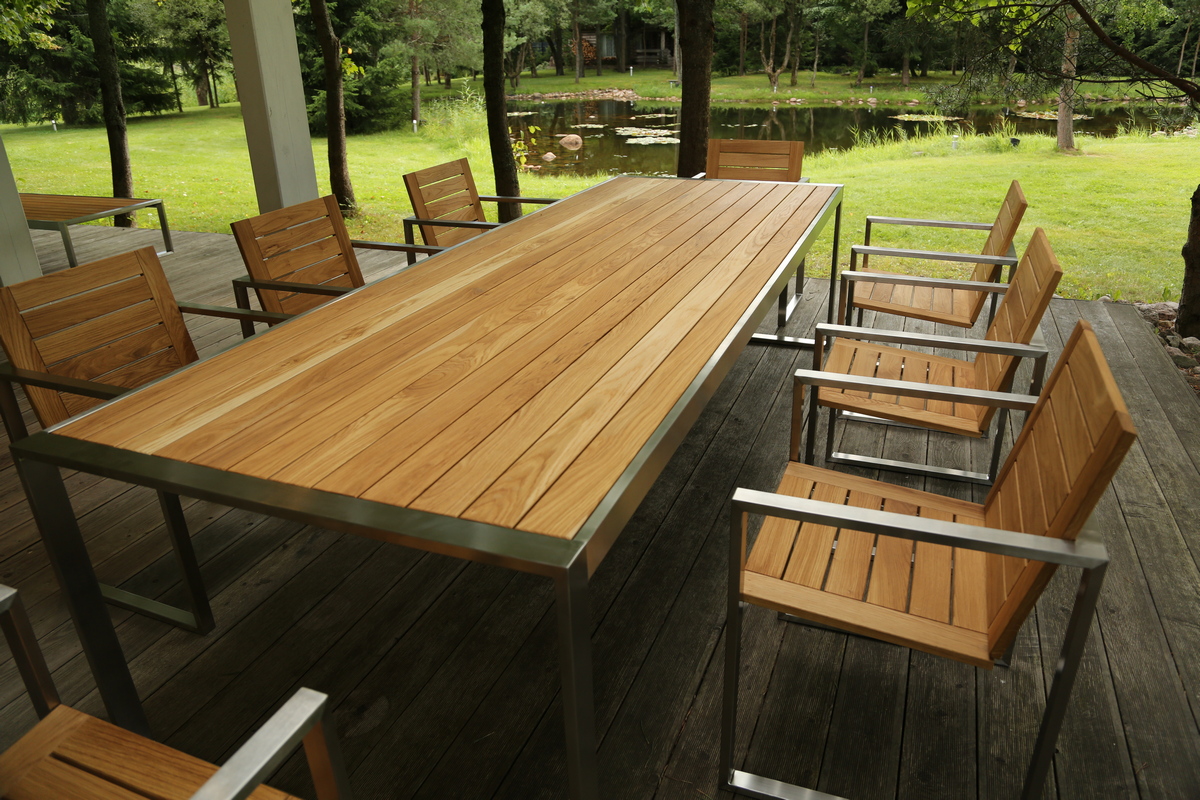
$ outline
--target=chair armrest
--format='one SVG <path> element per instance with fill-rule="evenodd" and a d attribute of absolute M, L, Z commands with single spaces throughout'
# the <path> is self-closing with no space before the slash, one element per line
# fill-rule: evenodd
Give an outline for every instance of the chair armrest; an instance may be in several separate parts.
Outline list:
<path fill-rule="evenodd" d="M 1073 541 L 871 509 L 798 498 L 774 493 L 738 488 L 733 495 L 732 506 L 734 513 L 752 513 L 918 541 L 1090 569 L 1105 565 L 1109 559 L 1102 541 L 1091 532 Z"/>
<path fill-rule="evenodd" d="M 431 256 L 441 252 L 446 249 L 442 247 L 431 246 L 362 240 L 351 240 L 351 245 L 356 248 L 415 253 L 422 253 Z"/>
<path fill-rule="evenodd" d="M 918 346 L 939 347 L 947 349 L 975 352 L 993 353 L 1021 358 L 1039 358 L 1045 356 L 1048 351 L 1043 347 L 1016 343 L 899 331 L 884 330 L 823 323 L 816 325 L 816 335 L 848 338 L 865 341 L 875 341 Z"/>
<path fill-rule="evenodd" d="M 889 224 L 915 226 L 953 228 L 976 230 L 992 230 L 993 223 L 982 223 L 930 220 L 907 218 L 899 218 L 879 216 L 867 216 L 866 220 L 872 224 Z"/>
<path fill-rule="evenodd" d="M 282 322 L 291 319 L 294 315 L 278 313 L 193 303 L 178 303 L 180 312 L 214 317 L 272 323 Z"/>
<path fill-rule="evenodd" d="M 479 200 L 501 203 L 514 203 L 551 204 L 559 201 L 558 199 L 544 198 L 521 197 L 501 196 L 491 196 L 481 195 Z"/>
<path fill-rule="evenodd" d="M 235 278 L 232 282 L 235 287 L 242 286 L 249 288 L 324 295 L 329 296 L 340 296 L 355 290 L 353 287 L 332 286 L 325 285 L 271 280 L 259 280 L 248 278 Z M 284 315 L 284 318 L 290 318 L 290 315 Z"/>
<path fill-rule="evenodd" d="M 1037 396 L 925 384 L 914 382 L 800 369 L 794 374 L 795 382 L 811 385 L 891 394 L 928 399 L 935 399 L 968 404 L 1024 410 L 1031 410 L 1038 400 Z"/>
<path fill-rule="evenodd" d="M 17 368 L 6 362 L 0 362 L 0 378 L 11 382 L 108 400 L 126 393 L 130 389 L 107 384 Z"/>
<path fill-rule="evenodd" d="M 485 222 L 462 220 L 430 220 L 413 217 L 409 217 L 404 220 L 406 224 L 413 225 L 438 225 L 448 227 L 475 228 L 476 229 L 490 229 L 501 226 L 501 223 L 495 222 Z"/>
<path fill-rule="evenodd" d="M 228 760 L 211 778 L 192 795 L 192 800 L 240 800 L 246 797 L 285 761 L 295 747 L 303 741 L 320 800 L 348 800 L 349 788 L 340 756 L 328 729 L 331 725 L 328 712 L 327 695 L 302 687 L 243 745 Z"/>
<path fill-rule="evenodd" d="M 1012 266 L 1018 263 L 1018 258 L 1007 256 L 996 256 L 980 254 L 973 254 L 877 247 L 865 245 L 851 245 L 852 254 L 948 261 L 972 263 L 995 264 L 1005 266 Z"/>
<path fill-rule="evenodd" d="M 838 274 L 840 279 L 856 282 L 868 282 L 885 284 L 908 285 L 932 288 L 944 288 L 997 293 L 1005 293 L 1010 284 L 1002 283 L 958 280 L 949 278 L 935 278 L 900 274 L 863 272 L 848 269 Z"/>

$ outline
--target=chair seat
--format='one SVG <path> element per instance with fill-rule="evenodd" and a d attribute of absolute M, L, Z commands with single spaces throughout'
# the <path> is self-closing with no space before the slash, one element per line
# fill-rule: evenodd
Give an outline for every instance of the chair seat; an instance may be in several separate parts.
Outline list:
<path fill-rule="evenodd" d="M 823 370 L 828 373 L 906 381 L 923 384 L 968 389 L 979 389 L 974 363 L 839 337 L 833 343 Z M 820 387 L 818 401 L 826 407 L 917 425 L 930 429 L 976 437 L 982 436 L 986 429 L 981 426 L 981 407 L 973 404 L 900 396 L 885 393 Z"/>
<path fill-rule="evenodd" d="M 768 516 L 745 562 L 742 595 L 745 600 L 823 624 L 987 668 L 993 665 L 988 646 L 987 555 L 975 551 L 804 523 Z M 791 462 L 776 492 L 790 496 L 970 524 L 983 525 L 982 505 Z"/>
<path fill-rule="evenodd" d="M 871 282 L 858 280 L 854 289 L 854 306 L 860 309 L 892 314 L 968 328 L 973 327 L 978 318 L 979 310 L 986 300 L 985 293 L 972 290 L 924 287 Z M 860 269 L 856 272 L 886 275 L 897 274 L 878 270 Z"/>
<path fill-rule="evenodd" d="M 52 800 L 96 798 L 107 800 L 186 800 L 218 769 L 214 766 L 61 704 L 19 741 L 0 756 L 0 796 L 8 800 Z M 289 800 L 292 796 L 267 787 L 260 787 L 249 796 L 255 800 Z"/>

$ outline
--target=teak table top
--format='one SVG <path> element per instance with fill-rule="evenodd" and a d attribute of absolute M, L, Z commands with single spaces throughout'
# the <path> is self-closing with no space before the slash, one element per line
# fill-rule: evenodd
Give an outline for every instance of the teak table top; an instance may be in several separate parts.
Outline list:
<path fill-rule="evenodd" d="M 161 203 L 159 199 L 135 198 L 124 198 L 26 193 L 21 193 L 20 197 L 25 215 L 28 220 L 51 222 L 68 222 L 93 215 L 106 216 L 123 209 Z"/>
<path fill-rule="evenodd" d="M 397 275 L 346 296 L 57 428 L 59 435 L 244 475 L 565 539 L 573 538 L 747 312 L 840 186 L 619 177 L 479 237 Z"/>

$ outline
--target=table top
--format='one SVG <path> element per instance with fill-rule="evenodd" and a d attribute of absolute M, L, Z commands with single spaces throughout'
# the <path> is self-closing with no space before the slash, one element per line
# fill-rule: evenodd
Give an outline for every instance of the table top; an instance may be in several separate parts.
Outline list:
<path fill-rule="evenodd" d="M 621 176 L 487 233 L 381 282 L 365 287 L 58 427 L 56 435 L 244 476 L 562 539 L 575 537 L 680 402 L 691 395 L 738 330 L 749 336 L 748 315 L 771 302 L 772 282 L 799 258 L 797 245 L 836 200 L 841 188 L 833 185 L 663 179 Z"/>
<path fill-rule="evenodd" d="M 98 214 L 105 215 L 125 209 L 161 203 L 160 199 L 136 198 L 122 198 L 90 196 L 20 193 L 24 214 L 28 220 L 51 222 L 69 222 L 73 220 Z"/>

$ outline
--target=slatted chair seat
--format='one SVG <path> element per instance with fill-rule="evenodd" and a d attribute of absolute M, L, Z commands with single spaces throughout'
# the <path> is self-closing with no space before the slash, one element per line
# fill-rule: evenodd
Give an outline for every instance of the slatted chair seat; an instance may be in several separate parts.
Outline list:
<path fill-rule="evenodd" d="M 796 182 L 801 180 L 804 145 L 803 141 L 774 141 L 719 139 L 709 139 L 705 177 L 712 179 L 784 181 Z"/>
<path fill-rule="evenodd" d="M 737 491 L 733 504 L 722 774 L 725 788 L 759 796 L 795 797 L 778 784 L 762 794 L 763 780 L 732 769 L 741 602 L 753 603 L 810 621 L 990 669 L 1009 652 L 1018 631 L 1060 563 L 1084 566 L 1084 574 L 1023 794 L 1027 798 L 1039 797 L 1093 613 L 1107 559 L 1099 540 L 1061 548 L 1048 540 L 1076 540 L 1135 438 L 1134 426 L 1090 325 L 1079 322 L 986 499 L 978 504 L 790 462 L 775 493 Z M 766 516 L 749 553 L 746 548 L 749 514 Z"/>
<path fill-rule="evenodd" d="M 258 784 L 281 765 L 302 738 L 319 800 L 349 800 L 348 782 L 333 732 L 326 695 L 302 688 L 221 768 L 62 704 L 17 592 L 6 586 L 0 586 L 0 624 L 39 718 L 38 724 L 0 755 L 0 798 L 7 800 L 225 800 L 244 797 L 253 800 L 294 800 L 292 795 Z"/>
<path fill-rule="evenodd" d="M 998 405 L 975 396 L 978 392 L 994 395 L 1010 390 L 1019 359 L 1004 350 L 1009 344 L 1027 346 L 1031 342 L 1063 273 L 1043 229 L 1038 228 L 1015 272 L 984 341 L 952 339 L 825 325 L 816 326 L 819 343 L 829 334 L 836 337 L 822 366 L 820 360 L 824 344 L 814 349 L 814 370 L 796 372 L 794 428 L 791 453 L 797 453 L 800 439 L 799 423 L 806 384 L 816 384 L 816 403 L 838 412 L 849 412 L 956 434 L 982 438 L 990 429 Z M 829 463 L 859 463 L 990 483 L 999 459 L 998 438 L 991 469 L 986 475 L 836 453 L 827 445 Z M 972 361 L 944 357 L 871 342 L 882 339 L 918 345 L 957 347 L 979 351 Z M 813 463 L 816 407 L 809 411 L 809 438 L 805 461 Z M 830 413 L 827 442 L 831 442 L 835 414 Z M 839 383 L 834 375 L 859 379 L 851 384 Z M 931 388 L 953 391 L 921 392 Z M 956 399 L 956 393 L 973 397 Z"/>
<path fill-rule="evenodd" d="M 989 226 L 973 224 L 868 216 L 864 245 L 852 247 L 851 267 L 842 276 L 837 321 L 844 322 L 850 319 L 854 309 L 867 310 L 968 328 L 976 324 L 991 294 L 987 291 L 969 287 L 973 284 L 1000 282 L 1004 265 L 1010 263 L 1014 238 L 1027 207 L 1027 202 L 1018 181 L 1013 180 L 994 222 Z M 901 224 L 936 227 L 988 228 L 988 235 L 979 257 L 955 253 L 895 250 L 870 246 L 872 224 Z M 869 269 L 870 255 L 976 262 L 967 282 L 913 278 L 909 283 L 878 282 L 870 277 L 883 276 L 904 280 L 908 278 L 896 273 Z M 856 262 L 860 255 L 863 260 L 860 268 Z M 831 286 L 831 304 L 835 287 Z"/>

